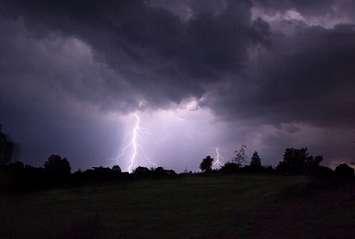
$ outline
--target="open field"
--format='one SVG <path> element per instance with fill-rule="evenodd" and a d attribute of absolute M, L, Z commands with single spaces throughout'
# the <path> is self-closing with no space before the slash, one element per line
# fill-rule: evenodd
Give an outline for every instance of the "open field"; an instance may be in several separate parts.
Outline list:
<path fill-rule="evenodd" d="M 158 180 L 144 180 L 48 191 L 17 195 L 2 195 L 0 202 L 0 238 L 140 238 L 355 238 L 355 191 L 352 186 L 345 189 L 309 190 L 308 181 L 305 177 L 261 176 L 246 176 L 192 177 Z"/>

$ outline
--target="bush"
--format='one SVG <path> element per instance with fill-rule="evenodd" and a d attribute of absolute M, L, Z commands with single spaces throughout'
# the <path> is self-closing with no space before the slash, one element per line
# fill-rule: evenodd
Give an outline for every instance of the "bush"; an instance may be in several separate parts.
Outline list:
<path fill-rule="evenodd" d="M 212 170 L 212 164 L 214 159 L 210 156 L 208 155 L 207 157 L 203 159 L 200 165 L 200 168 L 202 172 L 211 172 Z"/>
<path fill-rule="evenodd" d="M 48 175 L 49 176 L 56 179 L 66 178 L 66 177 L 70 176 L 71 170 L 70 164 L 69 163 L 67 159 L 62 157 L 58 155 L 51 155 L 45 163 L 44 166 L 45 170 Z"/>
<path fill-rule="evenodd" d="M 231 173 L 236 173 L 240 171 L 240 168 L 238 164 L 230 162 L 229 162 L 227 163 L 223 166 L 222 167 L 220 170 L 222 173 L 230 174 Z"/>
<path fill-rule="evenodd" d="M 349 166 L 348 165 L 344 163 L 345 164 L 340 164 L 340 165 L 336 167 L 335 172 L 336 176 L 346 178 L 350 178 L 354 176 L 354 169 Z"/>

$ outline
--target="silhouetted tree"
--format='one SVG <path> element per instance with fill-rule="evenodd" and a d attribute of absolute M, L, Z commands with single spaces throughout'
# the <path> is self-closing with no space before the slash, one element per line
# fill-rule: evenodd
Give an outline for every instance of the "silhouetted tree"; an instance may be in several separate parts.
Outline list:
<path fill-rule="evenodd" d="M 162 167 L 158 167 L 156 168 L 152 168 L 150 171 L 153 177 L 158 178 L 170 176 L 176 176 L 176 175 L 175 171 L 171 170 L 167 170 Z"/>
<path fill-rule="evenodd" d="M 149 169 L 145 167 L 140 166 L 136 168 L 133 172 L 134 175 L 138 176 L 142 176 L 142 177 L 151 175 L 150 171 Z"/>
<path fill-rule="evenodd" d="M 320 167 L 320 164 L 323 160 L 323 156 L 319 155 L 314 157 L 312 156 L 311 156 L 307 158 L 305 164 L 306 162 L 305 168 L 306 166 L 306 172 L 311 174 L 315 171 Z"/>
<path fill-rule="evenodd" d="M 162 167 L 159 167 L 151 169 L 151 171 L 154 177 L 159 177 L 157 178 L 161 177 L 166 176 L 167 171 Z"/>
<path fill-rule="evenodd" d="M 246 161 L 245 158 L 246 150 L 247 146 L 244 145 L 243 144 L 239 150 L 235 150 L 235 155 L 233 161 L 238 167 L 242 167 L 242 166 L 245 162 Z"/>
<path fill-rule="evenodd" d="M 112 171 L 114 171 L 116 173 L 121 173 L 121 169 L 119 165 L 115 165 L 112 167 Z"/>
<path fill-rule="evenodd" d="M 93 167 L 93 175 L 94 173 L 95 177 L 106 178 L 110 177 L 112 173 L 112 170 L 110 168 L 106 167 L 98 166 L 100 167 Z"/>
<path fill-rule="evenodd" d="M 312 171 L 312 175 L 315 176 L 323 178 L 330 178 L 334 176 L 334 171 L 328 167 L 323 166 L 319 166 Z"/>
<path fill-rule="evenodd" d="M 235 173 L 239 171 L 240 171 L 240 166 L 233 162 L 228 162 L 226 163 L 221 167 L 220 171 L 223 173 L 229 174 L 231 173 Z"/>
<path fill-rule="evenodd" d="M 9 171 L 21 172 L 25 167 L 25 166 L 22 162 L 18 161 L 11 163 L 8 165 L 8 168 L 11 170 Z"/>
<path fill-rule="evenodd" d="M 261 160 L 261 159 L 256 151 L 255 151 L 252 156 L 251 159 L 250 165 L 249 165 L 251 169 L 260 169 L 262 167 Z"/>
<path fill-rule="evenodd" d="M 335 172 L 336 176 L 346 178 L 350 178 L 354 176 L 354 169 L 346 164 L 344 163 L 339 165 L 338 165 L 335 170 Z"/>
<path fill-rule="evenodd" d="M 45 170 L 51 177 L 60 178 L 66 177 L 70 175 L 71 169 L 70 165 L 67 159 L 62 157 L 58 155 L 51 155 L 45 163 L 44 166 Z"/>
<path fill-rule="evenodd" d="M 306 174 L 304 173 L 312 174 L 313 171 L 316 170 L 323 158 L 322 156 L 318 156 L 314 157 L 310 155 L 309 156 L 308 149 L 306 148 L 297 149 L 293 148 L 287 148 L 284 153 L 283 160 L 278 164 L 277 169 L 279 171 L 288 173 L 293 174 Z"/>
<path fill-rule="evenodd" d="M 212 170 L 212 164 L 214 159 L 210 156 L 208 155 L 207 157 L 203 159 L 200 165 L 200 168 L 202 172 L 211 172 Z"/>
<path fill-rule="evenodd" d="M 8 137 L 7 135 L 2 132 L 2 128 L 0 124 L 0 166 L 3 165 L 5 165 L 10 162 L 13 154 L 14 149 L 14 145 Z"/>

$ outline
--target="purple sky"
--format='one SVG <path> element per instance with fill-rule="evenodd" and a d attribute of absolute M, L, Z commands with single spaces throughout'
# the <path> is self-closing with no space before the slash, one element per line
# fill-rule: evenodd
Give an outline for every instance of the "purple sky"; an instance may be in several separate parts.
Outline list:
<path fill-rule="evenodd" d="M 350 0 L 178 0 L 152 0 L 148 1 L 128 0 L 113 1 L 81 0 L 0 0 L 0 122 L 5 130 L 20 147 L 20 159 L 27 163 L 41 166 L 51 153 L 61 154 L 69 159 L 74 169 L 118 164 L 126 171 L 132 150 L 124 148 L 130 141 L 135 122 L 134 113 L 138 114 L 141 120 L 136 165 L 154 166 L 159 165 L 180 171 L 185 169 L 196 170 L 203 157 L 219 149 L 225 161 L 231 160 L 233 150 L 243 145 L 248 145 L 248 156 L 256 149 L 267 166 L 279 162 L 286 147 L 308 147 L 311 153 L 324 155 L 326 166 L 343 161 L 350 163 L 355 160 L 354 148 L 355 142 L 355 2 Z"/>

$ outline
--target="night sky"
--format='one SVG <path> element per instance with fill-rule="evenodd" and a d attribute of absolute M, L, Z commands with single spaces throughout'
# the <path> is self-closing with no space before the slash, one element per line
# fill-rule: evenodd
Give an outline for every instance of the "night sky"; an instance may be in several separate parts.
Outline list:
<path fill-rule="evenodd" d="M 323 164 L 331 166 L 340 162 L 352 163 L 355 158 L 355 1 L 349 0 L 155 0 L 148 1 L 127 0 L 0 0 L 0 121 L 4 130 L 19 146 L 18 159 L 31 165 L 42 165 L 51 153 L 56 153 L 66 157 L 74 169 L 118 164 L 127 171 L 132 151 L 129 144 L 136 123 L 135 114 L 141 119 L 135 166 L 161 166 L 179 171 L 197 169 L 200 161 L 208 154 L 214 156 L 217 147 L 224 162 L 230 160 L 234 149 L 246 144 L 248 156 L 257 149 L 265 165 L 274 165 L 281 160 L 285 147 L 308 147 L 312 154 L 322 154 L 325 159 Z"/>

